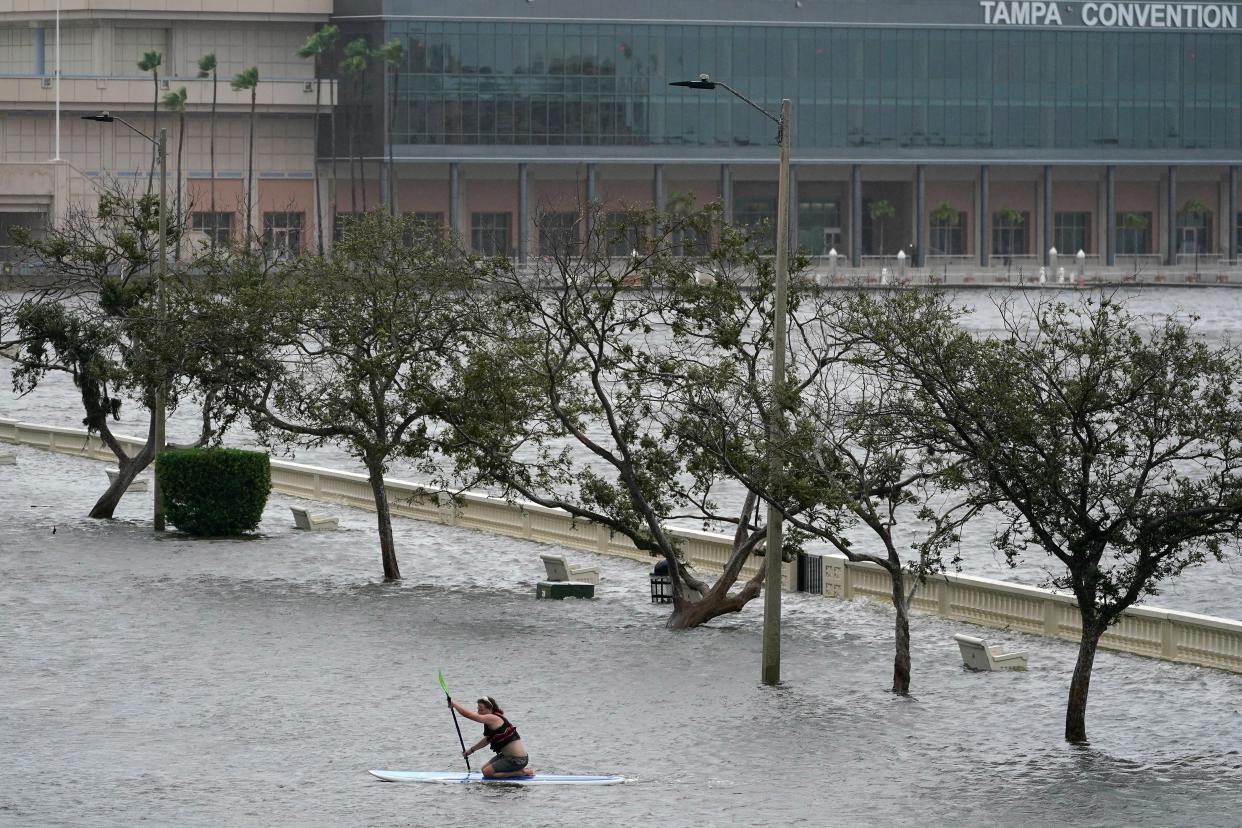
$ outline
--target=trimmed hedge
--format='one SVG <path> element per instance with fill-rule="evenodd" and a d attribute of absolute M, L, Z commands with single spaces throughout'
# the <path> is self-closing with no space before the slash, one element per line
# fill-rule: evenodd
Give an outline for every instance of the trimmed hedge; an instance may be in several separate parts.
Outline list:
<path fill-rule="evenodd" d="M 167 520 L 179 529 L 192 535 L 211 537 L 236 535 L 253 530 L 258 526 L 271 488 L 270 458 L 266 453 L 228 448 L 191 448 L 167 451 L 159 455 L 156 468 Z"/>

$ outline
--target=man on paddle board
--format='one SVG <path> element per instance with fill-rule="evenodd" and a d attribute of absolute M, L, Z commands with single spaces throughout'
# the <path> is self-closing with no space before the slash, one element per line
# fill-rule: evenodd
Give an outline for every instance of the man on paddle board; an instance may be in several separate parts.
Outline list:
<path fill-rule="evenodd" d="M 477 711 L 472 711 L 448 698 L 449 707 L 469 719 L 481 723 L 484 728 L 484 737 L 463 752 L 465 757 L 488 745 L 497 754 L 482 766 L 482 774 L 488 778 L 509 778 L 534 776 L 534 770 L 528 766 L 529 756 L 526 748 L 515 727 L 507 719 L 495 699 L 491 697 L 484 697 L 477 700 Z"/>

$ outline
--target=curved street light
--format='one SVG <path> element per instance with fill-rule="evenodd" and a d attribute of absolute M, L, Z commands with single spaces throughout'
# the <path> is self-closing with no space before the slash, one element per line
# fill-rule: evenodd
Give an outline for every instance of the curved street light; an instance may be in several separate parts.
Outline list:
<path fill-rule="evenodd" d="M 789 241 L 790 147 L 792 106 L 790 98 L 782 98 L 780 116 L 773 114 L 726 83 L 712 78 L 704 72 L 697 80 L 672 82 L 668 85 L 699 90 L 724 89 L 777 124 L 780 163 L 778 185 L 775 291 L 773 313 L 772 399 L 770 413 L 768 462 L 773 485 L 780 479 L 782 469 L 778 451 L 771 448 L 783 432 L 780 400 L 785 376 Z M 764 616 L 762 647 L 762 682 L 774 686 L 780 682 L 781 613 L 783 521 L 780 509 L 769 502 L 765 559 Z"/>

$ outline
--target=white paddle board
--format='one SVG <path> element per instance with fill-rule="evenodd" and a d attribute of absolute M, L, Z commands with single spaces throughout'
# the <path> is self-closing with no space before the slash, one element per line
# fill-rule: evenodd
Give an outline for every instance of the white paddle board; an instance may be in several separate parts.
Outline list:
<path fill-rule="evenodd" d="M 561 775 L 537 773 L 530 777 L 517 777 L 498 779 L 484 778 L 480 772 L 442 771 L 430 771 L 371 770 L 368 772 L 381 780 L 395 782 L 472 783 L 495 784 L 539 785 L 581 784 L 586 785 L 610 785 L 625 782 L 624 777 L 613 775 Z"/>

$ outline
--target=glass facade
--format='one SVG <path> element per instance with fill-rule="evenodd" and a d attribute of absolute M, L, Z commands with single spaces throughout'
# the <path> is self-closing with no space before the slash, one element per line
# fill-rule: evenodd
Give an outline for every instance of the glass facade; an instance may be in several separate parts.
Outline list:
<path fill-rule="evenodd" d="M 1242 42 L 1237 34 L 1180 31 L 866 27 L 388 20 L 384 36 L 401 38 L 406 48 L 394 121 L 394 143 L 418 145 L 562 145 L 736 147 L 773 144 L 773 126 L 724 91 L 696 92 L 666 85 L 708 71 L 773 109 L 782 95 L 795 99 L 794 145 L 801 148 L 946 148 L 992 150 L 1182 150 L 1242 148 Z M 382 82 L 373 78 L 367 98 L 380 100 Z"/>

